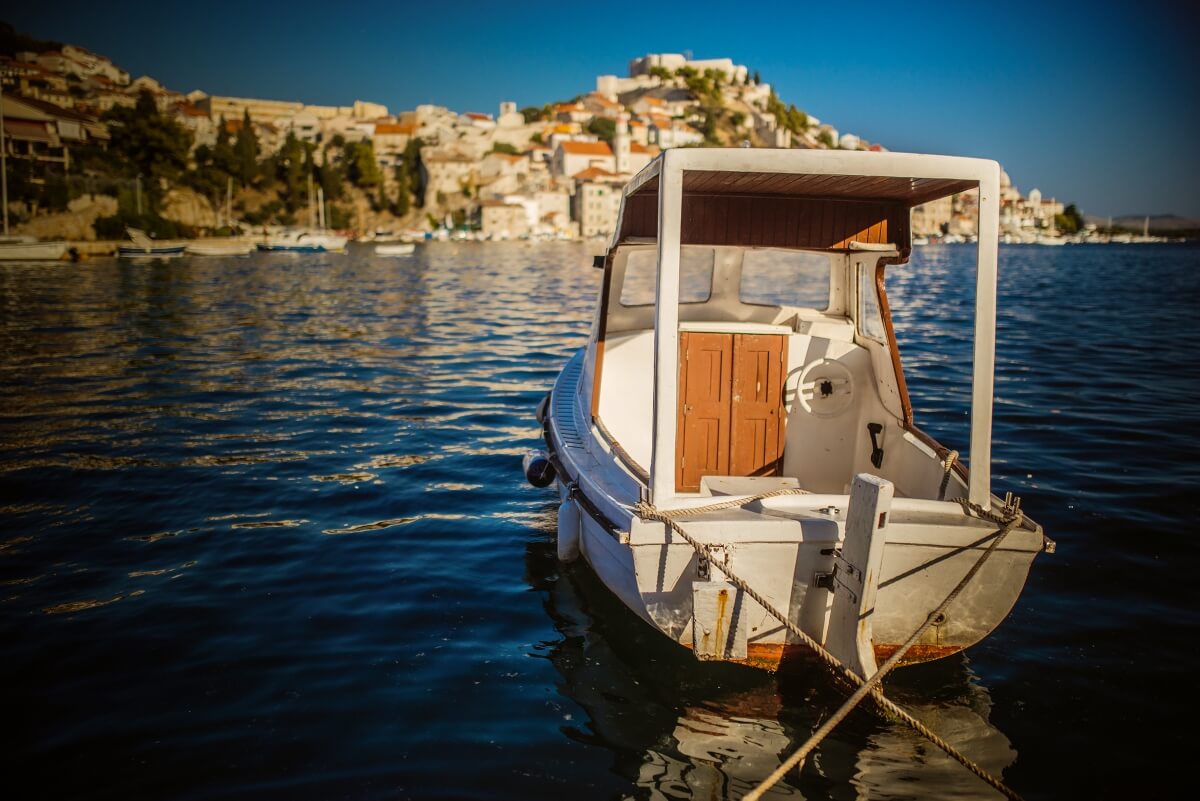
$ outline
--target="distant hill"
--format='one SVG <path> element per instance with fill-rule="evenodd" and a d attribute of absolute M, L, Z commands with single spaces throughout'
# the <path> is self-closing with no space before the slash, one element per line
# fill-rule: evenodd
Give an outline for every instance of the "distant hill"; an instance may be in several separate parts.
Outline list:
<path fill-rule="evenodd" d="M 1200 231 L 1200 219 L 1183 217 L 1171 214 L 1165 215 L 1125 215 L 1112 218 L 1112 227 L 1139 233 L 1142 231 L 1146 218 L 1149 217 L 1149 230 L 1151 234 L 1179 234 Z M 1086 223 L 1091 223 L 1103 228 L 1109 224 L 1109 218 L 1092 215 L 1085 215 Z"/>

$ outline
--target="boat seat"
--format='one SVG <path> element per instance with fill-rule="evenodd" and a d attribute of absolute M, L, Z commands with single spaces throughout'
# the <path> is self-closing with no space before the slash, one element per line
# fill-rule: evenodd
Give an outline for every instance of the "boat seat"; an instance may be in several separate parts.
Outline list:
<path fill-rule="evenodd" d="M 800 489 L 798 478 L 773 476 L 765 477 L 743 476 L 705 476 L 701 478 L 699 493 L 703 496 L 722 496 L 755 495 L 781 489 Z"/>

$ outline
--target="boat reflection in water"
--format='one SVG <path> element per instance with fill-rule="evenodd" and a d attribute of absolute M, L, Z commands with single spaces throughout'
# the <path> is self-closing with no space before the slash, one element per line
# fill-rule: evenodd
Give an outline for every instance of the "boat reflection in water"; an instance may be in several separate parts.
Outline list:
<path fill-rule="evenodd" d="M 613 752 L 613 771 L 631 783 L 626 799 L 740 798 L 776 769 L 844 700 L 819 668 L 795 667 L 775 675 L 726 663 L 697 661 L 690 652 L 668 641 L 623 607 L 584 566 L 558 564 L 552 536 L 554 508 L 547 512 L 546 537 L 527 544 L 527 580 L 534 589 L 546 592 L 546 608 L 563 638 L 548 648 L 549 658 L 562 677 L 558 691 L 585 710 L 589 719 L 563 731 L 570 737 Z M 794 771 L 768 791 L 764 798 L 888 799 L 892 798 L 993 799 L 996 793 L 916 733 L 867 712 L 854 713 L 810 757 L 799 775 Z M 991 704 L 987 691 L 976 683 L 964 655 L 908 670 L 889 683 L 888 694 L 982 767 L 999 776 L 1018 756 L 1006 736 L 988 722 Z"/>

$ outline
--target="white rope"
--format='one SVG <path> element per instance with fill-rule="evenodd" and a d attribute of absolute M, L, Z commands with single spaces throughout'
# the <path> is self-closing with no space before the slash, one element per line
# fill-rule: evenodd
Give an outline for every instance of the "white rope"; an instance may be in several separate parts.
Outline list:
<path fill-rule="evenodd" d="M 743 801 L 758 801 L 764 793 L 804 760 L 809 753 L 870 693 L 881 683 L 883 679 L 899 662 L 920 637 L 938 618 L 974 577 L 1020 519 L 1013 518 L 995 533 L 993 541 L 963 578 L 942 602 L 929 614 L 924 622 L 908 639 L 874 674 L 853 693 L 831 718 L 815 731 L 803 745 L 747 795 L 743 797 Z M 955 757 L 976 775 L 1010 799 L 1020 801 L 1020 796 L 974 763 L 969 764 Z"/>

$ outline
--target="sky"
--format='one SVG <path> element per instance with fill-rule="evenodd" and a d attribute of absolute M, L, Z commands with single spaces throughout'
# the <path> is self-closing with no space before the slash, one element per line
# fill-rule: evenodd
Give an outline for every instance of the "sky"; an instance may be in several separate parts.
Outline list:
<path fill-rule="evenodd" d="M 393 113 L 430 102 L 460 111 L 496 111 L 500 100 L 535 106 L 591 91 L 599 74 L 626 75 L 630 59 L 648 53 L 689 52 L 696 58 L 728 57 L 759 72 L 781 98 L 823 121 L 893 150 L 985 157 L 999 161 L 1023 194 L 1034 188 L 1096 216 L 1172 213 L 1200 219 L 1200 51 L 1191 40 L 1196 15 L 1183 3 L 886 3 L 709 3 L 595 2 L 584 4 L 441 2 L 234 2 L 207 0 L 203 3 L 41 0 L 0 11 L 0 17 L 33 36 L 78 44 L 109 57 L 136 76 L 148 73 L 172 89 L 346 106 L 358 98 L 386 104 Z"/>

